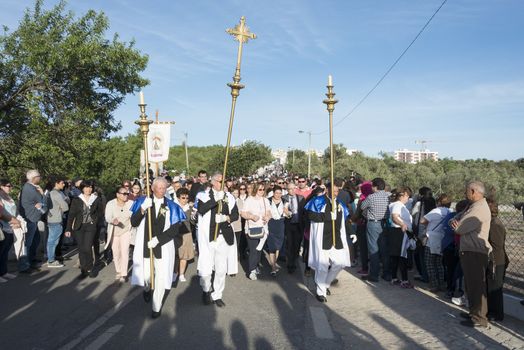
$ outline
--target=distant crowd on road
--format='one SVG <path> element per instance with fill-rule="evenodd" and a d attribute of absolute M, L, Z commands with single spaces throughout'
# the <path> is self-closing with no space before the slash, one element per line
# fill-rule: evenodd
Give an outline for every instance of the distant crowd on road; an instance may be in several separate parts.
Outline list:
<path fill-rule="evenodd" d="M 155 272 L 169 275 L 168 282 L 186 282 L 187 264 L 199 255 L 198 269 L 203 291 L 203 302 L 223 307 L 222 293 L 226 275 L 234 276 L 238 273 L 237 262 L 245 263 L 246 277 L 254 281 L 263 272 L 262 253 L 267 256 L 269 274 L 276 278 L 284 266 L 290 275 L 300 270 L 299 258 L 303 263 L 305 276 L 315 275 L 317 300 L 325 303 L 339 271 L 345 267 L 357 267 L 362 279 L 372 284 L 382 280 L 405 289 L 413 288 L 413 279 L 427 285 L 432 293 L 442 292 L 453 303 L 469 306 L 461 324 L 472 327 L 486 327 L 489 320 L 501 321 L 504 317 L 502 286 L 509 261 L 505 251 L 505 229 L 498 217 L 498 204 L 487 192 L 482 182 L 472 181 L 466 185 L 465 196 L 452 208 L 453 199 L 444 193 L 435 198 L 431 189 L 425 186 L 415 192 L 407 186 L 391 189 L 381 177 L 367 182 L 355 176 L 337 179 L 331 184 L 318 177 L 312 179 L 299 175 L 233 178 L 222 181 L 222 174 L 214 174 L 210 179 L 203 169 L 194 177 L 160 175 L 153 183 L 151 198 L 144 198 L 144 180 L 125 180 L 106 196 L 93 180 L 50 177 L 44 187 L 38 170 L 29 170 L 16 198 L 12 196 L 13 183 L 5 178 L 0 181 L 0 285 L 18 276 L 8 270 L 8 258 L 13 252 L 18 264 L 17 273 L 31 275 L 45 269 L 63 268 L 70 257 L 66 252 L 77 246 L 78 260 L 74 266 L 80 269 L 79 279 L 96 277 L 101 268 L 113 262 L 118 283 L 128 282 L 130 257 L 140 252 L 140 258 L 150 259 L 149 252 L 154 250 Z M 152 293 L 148 280 L 149 263 L 143 262 L 139 284 L 145 287 L 144 300 L 153 299 L 153 318 L 160 315 L 162 295 Z M 149 220 L 158 226 L 152 238 L 144 234 L 144 224 Z M 155 284 L 168 288 L 160 278 Z M 41 245 L 44 249 L 44 260 L 40 259 Z M 149 210 L 155 217 L 146 219 Z M 166 264 L 171 255 L 174 263 Z M 332 192 L 337 203 L 331 203 Z"/>

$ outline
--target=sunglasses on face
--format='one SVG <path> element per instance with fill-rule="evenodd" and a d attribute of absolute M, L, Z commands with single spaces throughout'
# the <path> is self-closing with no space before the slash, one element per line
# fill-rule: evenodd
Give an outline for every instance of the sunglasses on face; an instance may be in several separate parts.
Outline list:
<path fill-rule="evenodd" d="M 283 182 L 277 182 L 277 184 L 281 185 L 285 183 Z"/>
<path fill-rule="evenodd" d="M 11 188 L 12 186 L 13 185 L 9 184 L 2 187 L 7 187 Z"/>
<path fill-rule="evenodd" d="M 180 199 L 188 199 L 188 196 L 181 196 Z"/>
<path fill-rule="evenodd" d="M 307 181 L 303 180 L 299 180 L 298 182 L 300 183 L 304 183 Z"/>
<path fill-rule="evenodd" d="M 127 192 L 117 192 L 120 194 L 126 196 L 130 194 Z"/>

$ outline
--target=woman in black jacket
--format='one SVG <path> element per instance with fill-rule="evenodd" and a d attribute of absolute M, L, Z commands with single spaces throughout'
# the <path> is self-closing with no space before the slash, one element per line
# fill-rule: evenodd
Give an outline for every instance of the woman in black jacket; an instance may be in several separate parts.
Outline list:
<path fill-rule="evenodd" d="M 99 219 L 103 217 L 103 206 L 100 198 L 94 192 L 94 183 L 88 180 L 82 182 L 80 186 L 81 193 L 78 197 L 73 199 L 70 207 L 65 234 L 69 238 L 73 231 L 78 244 L 81 271 L 80 280 L 88 276 L 93 278 L 97 276 L 93 269 L 94 265 L 93 246 L 94 240 L 97 230 L 97 224 Z"/>

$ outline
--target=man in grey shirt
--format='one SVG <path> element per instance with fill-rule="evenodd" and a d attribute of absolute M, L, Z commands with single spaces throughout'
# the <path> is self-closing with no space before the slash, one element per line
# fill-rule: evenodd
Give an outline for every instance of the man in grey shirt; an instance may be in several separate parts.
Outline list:
<path fill-rule="evenodd" d="M 38 228 L 38 223 L 46 209 L 45 204 L 43 201 L 43 190 L 38 184 L 40 183 L 41 177 L 37 170 L 29 170 L 26 174 L 27 181 L 23 186 L 20 195 L 19 211 L 21 215 L 27 222 L 27 232 L 25 238 L 26 255 L 21 256 L 19 262 L 19 273 L 30 273 L 39 268 L 35 261 L 37 249 L 40 242 L 40 234 Z"/>
<path fill-rule="evenodd" d="M 381 178 L 376 178 L 372 180 L 372 187 L 373 193 L 367 197 L 361 205 L 364 215 L 367 219 L 366 230 L 370 264 L 369 269 L 369 275 L 361 277 L 367 281 L 378 282 L 380 267 L 380 262 L 382 259 L 383 278 L 388 282 L 391 278 L 391 273 L 389 270 L 389 257 L 387 253 L 387 244 L 386 237 L 383 232 L 389 203 L 389 193 L 385 191 L 385 181 Z"/>

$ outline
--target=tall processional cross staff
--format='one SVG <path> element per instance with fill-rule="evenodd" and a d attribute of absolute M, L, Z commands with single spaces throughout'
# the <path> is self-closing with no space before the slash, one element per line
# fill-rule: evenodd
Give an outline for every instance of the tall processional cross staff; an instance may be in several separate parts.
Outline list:
<path fill-rule="evenodd" d="M 145 180 L 146 194 L 148 199 L 151 195 L 150 183 L 149 174 L 149 158 L 148 141 L 149 125 L 154 122 L 148 119 L 146 113 L 146 105 L 144 101 L 144 96 L 142 90 L 140 93 L 140 101 L 139 105 L 140 109 L 140 119 L 134 122 L 139 125 L 143 140 L 145 162 L 145 166 L 146 182 Z M 153 249 L 149 247 L 150 263 L 150 284 L 152 291 L 154 288 L 154 272 Z M 152 241 L 152 231 L 151 212 L 151 208 L 147 208 L 148 234 L 148 241 Z"/>
<path fill-rule="evenodd" d="M 224 189 L 226 177 L 232 131 L 234 119 L 236 102 L 240 92 L 240 90 L 244 88 L 244 85 L 240 84 L 241 79 L 240 74 L 243 44 L 248 42 L 249 39 L 256 39 L 257 36 L 249 31 L 249 29 L 245 23 L 245 17 L 242 16 L 239 24 L 232 29 L 227 29 L 226 32 L 234 37 L 239 43 L 237 55 L 237 61 L 235 73 L 233 77 L 233 82 L 227 84 L 231 89 L 232 102 L 229 122 L 228 133 L 225 151 L 225 155 L 221 186 L 221 191 L 225 190 Z M 215 241 L 218 235 L 219 226 L 218 222 L 215 227 L 214 238 Z M 223 201 L 221 200 L 218 207 L 218 213 L 222 212 Z"/>
<path fill-rule="evenodd" d="M 326 104 L 329 115 L 329 127 L 330 149 L 330 173 L 331 189 L 332 217 L 332 232 L 333 246 L 335 246 L 335 224 L 337 209 L 337 205 L 335 205 L 334 182 L 334 157 L 333 134 L 333 112 L 335 108 L 335 104 L 339 101 L 334 98 L 335 94 L 333 91 L 333 84 L 332 77 L 330 74 L 328 77 L 328 86 L 327 84 L 328 93 L 326 93 L 327 99 L 322 100 L 324 104 Z"/>

